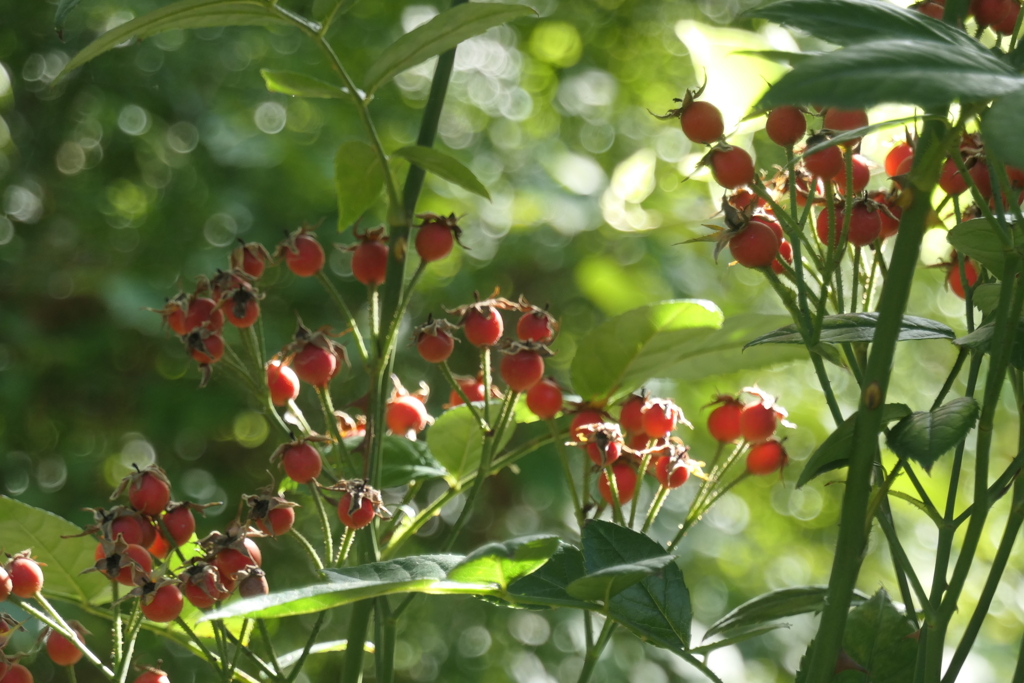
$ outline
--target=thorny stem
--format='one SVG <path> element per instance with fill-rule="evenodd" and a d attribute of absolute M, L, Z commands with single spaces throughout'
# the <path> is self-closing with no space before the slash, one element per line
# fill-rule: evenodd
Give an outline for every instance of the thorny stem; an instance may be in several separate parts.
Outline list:
<path fill-rule="evenodd" d="M 330 563 L 333 557 L 333 537 L 330 522 L 319 487 L 315 482 L 312 482 L 309 487 L 319 515 L 324 539 L 325 552 L 324 554 L 325 562 Z"/>
<path fill-rule="evenodd" d="M 324 576 L 324 565 L 323 561 L 319 556 L 308 539 L 296 529 L 294 527 L 289 534 L 297 539 L 312 560 L 315 568 L 322 577 Z"/>
<path fill-rule="evenodd" d="M 347 560 L 355 535 L 355 530 L 347 527 L 338 549 L 338 554 L 334 561 L 334 567 L 342 567 Z"/>
<path fill-rule="evenodd" d="M 647 514 L 642 528 L 641 533 L 646 534 L 656 519 L 665 500 L 670 492 L 670 489 L 661 486 L 652 502 Z"/>
<path fill-rule="evenodd" d="M 614 520 L 620 525 L 625 526 L 625 521 L 621 507 L 620 496 L 617 484 L 617 480 L 615 476 L 611 464 L 606 464 L 603 473 L 608 484 L 611 495 Z"/>
<path fill-rule="evenodd" d="M 630 514 L 628 527 L 633 529 L 639 499 L 642 486 L 643 479 L 648 470 L 653 454 L 647 453 L 642 457 L 636 488 L 631 504 Z"/>

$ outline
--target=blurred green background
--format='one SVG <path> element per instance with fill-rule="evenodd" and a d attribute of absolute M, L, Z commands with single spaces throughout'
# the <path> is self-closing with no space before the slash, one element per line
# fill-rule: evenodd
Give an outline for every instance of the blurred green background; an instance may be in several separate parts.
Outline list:
<path fill-rule="evenodd" d="M 258 68 L 284 68 L 330 77 L 320 58 L 293 29 L 212 29 L 168 33 L 114 51 L 55 83 L 63 64 L 97 34 L 161 4 L 140 0 L 84 0 L 59 39 L 52 27 L 56 2 L 0 0 L 0 480 L 2 493 L 84 523 L 131 464 L 156 462 L 170 473 L 177 499 L 228 502 L 200 520 L 200 535 L 228 523 L 242 494 L 263 485 L 278 437 L 240 389 L 219 372 L 205 390 L 179 342 L 166 334 L 151 307 L 222 266 L 236 237 L 272 245 L 302 222 L 322 221 L 322 241 L 351 243 L 352 234 L 337 234 L 332 160 L 338 144 L 363 136 L 355 110 L 344 101 L 297 100 L 265 91 Z M 705 98 L 722 108 L 734 142 L 754 151 L 761 169 L 783 160 L 755 122 L 739 122 L 762 90 L 784 67 L 735 54 L 736 50 L 818 48 L 780 28 L 734 21 L 759 0 L 529 0 L 541 17 L 491 31 L 460 46 L 437 144 L 474 169 L 493 195 L 490 203 L 430 176 L 418 210 L 463 214 L 465 250 L 429 268 L 411 308 L 408 326 L 493 290 L 550 305 L 563 327 L 548 367 L 566 384 L 576 339 L 607 316 L 668 297 L 710 298 L 728 314 L 782 311 L 759 275 L 711 259 L 711 246 L 678 244 L 702 233 L 721 196 L 704 171 L 693 172 L 704 150 L 686 141 L 676 124 L 653 118 L 709 75 Z M 693 456 L 709 460 L 714 448 L 702 426 L 701 407 L 714 395 L 754 383 L 779 397 L 799 426 L 786 442 L 794 462 L 784 475 L 747 482 L 730 493 L 682 545 L 682 567 L 693 598 L 696 634 L 731 608 L 769 588 L 827 582 L 838 516 L 841 472 L 794 490 L 801 463 L 833 427 L 809 364 L 799 362 L 755 372 L 729 372 L 701 382 L 654 383 L 654 393 L 674 396 L 698 427 L 692 436 Z M 467 598 L 421 599 L 400 626 L 397 661 L 401 681 L 574 681 L 582 661 L 582 619 L 577 612 L 507 611 Z M 553 451 L 541 451 L 493 480 L 459 549 L 468 550 L 485 540 L 543 531 L 574 537 L 571 507 Z M 388 43 L 436 14 L 443 4 L 361 1 L 337 22 L 329 38 L 357 80 Z M 816 624 L 811 617 L 790 620 L 791 627 L 715 653 L 709 663 L 726 681 L 790 681 Z M 1024 614 L 1020 553 L 1016 554 L 962 680 L 981 683 L 1008 679 Z M 268 348 L 288 341 L 298 312 L 309 325 L 342 324 L 316 282 L 300 280 L 278 266 L 262 282 Z M 388 150 L 413 143 L 433 70 L 434 59 L 399 76 L 378 93 L 371 109 Z M 593 680 L 652 683 L 701 679 L 680 660 L 619 631 Z M 926 410 L 956 353 L 949 343 L 929 341 L 900 346 L 892 399 Z M 920 270 L 910 311 L 964 329 L 962 303 L 944 288 L 941 270 Z M 287 538 L 268 544 L 267 566 L 273 586 L 300 585 L 314 578 L 303 553 Z M 936 533 L 925 517 L 896 502 L 900 530 L 922 577 L 928 577 Z M 163 660 L 175 683 L 204 680 L 183 650 L 155 639 L 144 641 L 144 661 Z M 441 377 L 404 346 L 398 372 L 408 387 L 424 378 L 437 389 L 428 407 L 437 415 L 448 394 Z M 896 594 L 886 550 L 875 537 L 859 587 L 871 593 L 881 582 Z M 350 302 L 365 300 L 365 289 L 352 279 L 346 255 L 330 249 L 330 275 Z M 667 541 L 695 491 L 692 483 L 671 498 L 654 534 Z M 981 577 L 1002 529 L 1006 501 L 995 508 L 975 566 Z M 358 371 L 334 382 L 336 405 L 358 398 L 366 385 Z M 341 654 L 312 659 L 307 680 L 333 680 Z M 922 261 L 933 264 L 949 252 L 941 229 L 928 234 Z M 854 381 L 831 368 L 846 413 L 856 404 Z M 1002 428 L 994 454 L 997 467 L 1015 452 L 1016 435 Z M 952 634 L 963 628 L 981 581 L 970 580 Z M 419 545 L 427 551 L 458 510 L 425 527 Z M 895 130 L 865 141 L 865 152 L 879 164 Z M 331 613 L 323 638 L 344 638 L 345 611 Z M 61 680 L 43 655 L 31 663 L 37 681 Z M 474 373 L 474 358 L 464 344 L 452 361 L 456 372 Z M 940 462 L 927 484 L 936 496 L 945 489 L 946 462 Z M 287 6 L 316 17 L 326 3 L 295 0 Z M 280 633 L 279 651 L 300 646 L 301 634 Z M 306 388 L 299 401 L 313 420 L 320 411 Z M 872 111 L 873 122 L 906 112 Z M 102 634 L 103 622 L 84 620 Z"/>

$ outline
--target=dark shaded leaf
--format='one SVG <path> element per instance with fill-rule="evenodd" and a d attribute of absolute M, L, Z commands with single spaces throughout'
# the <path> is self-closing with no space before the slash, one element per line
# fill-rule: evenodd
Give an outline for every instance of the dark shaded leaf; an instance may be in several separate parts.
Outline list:
<path fill-rule="evenodd" d="M 567 591 L 567 586 L 585 574 L 583 554 L 577 547 L 564 543 L 559 543 L 559 547 L 546 563 L 536 571 L 517 580 L 509 586 L 508 592 L 513 598 L 522 597 L 534 601 L 541 601 L 556 606 L 583 608 L 593 608 L 591 604 L 573 598 Z"/>
<path fill-rule="evenodd" d="M 925 108 L 944 105 L 955 101 L 970 102 L 987 100 L 1024 87 L 1024 79 L 977 42 L 957 44 L 923 39 L 891 38 L 856 44 L 797 64 L 771 87 L 754 107 L 755 111 L 766 111 L 780 105 L 817 105 L 861 109 L 887 103 L 913 104 Z"/>
<path fill-rule="evenodd" d="M 513 582 L 537 570 L 547 562 L 559 547 L 559 541 L 556 536 L 546 535 L 535 535 L 484 545 L 466 557 L 464 561 L 450 571 L 447 576 L 450 581 L 479 584 L 488 583 L 495 584 L 504 590 Z"/>
<path fill-rule="evenodd" d="M 874 596 L 851 611 L 846 624 L 843 641 L 845 651 L 855 661 L 867 670 L 871 683 L 903 683 L 913 678 L 916 657 L 917 641 L 909 637 L 915 630 L 910 620 L 895 607 L 884 589 L 879 589 Z"/>
<path fill-rule="evenodd" d="M 981 131 L 986 144 L 998 149 L 1001 162 L 1024 169 L 1024 87 L 996 99 L 991 106 L 981 117 Z M 1014 67 L 1018 70 L 1024 68 L 1024 42 L 1014 52 L 1014 57 L 1020 63 Z M 1001 273 L 1001 269 L 995 272 Z"/>
<path fill-rule="evenodd" d="M 705 640 L 716 635 L 730 635 L 743 632 L 753 627 L 758 627 L 775 620 L 806 613 L 819 612 L 823 609 L 828 588 L 824 586 L 803 586 L 780 589 L 760 595 L 740 605 L 714 623 L 703 636 Z M 856 590 L 851 604 L 855 605 L 868 599 L 867 595 Z"/>
<path fill-rule="evenodd" d="M 789 628 L 789 624 L 781 623 L 763 626 L 753 627 L 748 629 L 736 631 L 735 635 L 714 642 L 690 649 L 690 653 L 697 656 L 703 656 L 719 649 L 755 638 L 781 628 Z"/>
<path fill-rule="evenodd" d="M 963 254 L 980 263 L 998 277 L 1002 276 L 1005 264 L 1005 249 L 995 228 L 984 219 L 973 219 L 965 222 L 952 228 L 947 234 L 947 240 L 959 254 Z"/>
<path fill-rule="evenodd" d="M 579 342 L 571 368 L 574 389 L 586 400 L 599 399 L 630 392 L 651 378 L 667 376 L 674 361 L 685 357 L 680 350 L 690 345 L 700 347 L 708 335 L 722 326 L 723 314 L 712 302 L 701 300 L 670 300 L 638 308 L 609 319 L 586 334 Z"/>
<path fill-rule="evenodd" d="M 404 158 L 423 169 L 443 179 L 489 200 L 490 196 L 486 188 L 470 169 L 451 156 L 434 148 L 416 145 L 401 148 L 395 151 L 392 155 Z"/>
<path fill-rule="evenodd" d="M 845 421 L 813 452 L 805 465 L 796 484 L 797 488 L 801 487 L 812 479 L 826 472 L 846 466 L 850 457 L 857 414 L 855 413 Z M 911 414 L 911 410 L 905 404 L 888 404 L 883 407 L 883 424 L 899 420 Z"/>
<path fill-rule="evenodd" d="M 969 397 L 961 397 L 953 400 L 930 412 L 915 412 L 903 419 L 893 427 L 887 439 L 887 446 L 900 457 L 916 460 L 929 472 L 935 461 L 942 455 L 953 448 L 964 439 L 976 423 L 980 410 L 979 402 Z"/>
<path fill-rule="evenodd" d="M 998 305 L 1000 290 L 1000 285 L 997 283 L 986 283 L 978 286 L 973 293 L 972 301 L 975 306 L 985 314 L 988 315 L 994 312 Z"/>
<path fill-rule="evenodd" d="M 663 567 L 672 562 L 676 559 L 671 555 L 666 555 L 628 564 L 606 567 L 576 580 L 567 587 L 567 591 L 571 596 L 584 600 L 607 602 L 612 597 L 645 578 L 661 571 Z"/>
<path fill-rule="evenodd" d="M 448 9 L 424 24 L 404 35 L 390 45 L 366 73 L 364 80 L 366 92 L 371 93 L 402 71 L 453 48 L 463 41 L 519 17 L 537 14 L 529 6 L 494 3 L 466 3 Z"/>
<path fill-rule="evenodd" d="M 970 40 L 963 32 L 941 22 L 882 0 L 781 0 L 744 13 L 748 17 L 766 19 L 779 24 L 799 29 L 823 40 L 841 45 L 886 38 L 916 38 L 954 44 L 962 44 Z"/>
<path fill-rule="evenodd" d="M 879 315 L 875 312 L 829 315 L 824 317 L 820 337 L 821 343 L 851 343 L 872 342 Z M 942 323 L 924 318 L 904 315 L 898 341 L 904 341 L 930 339 L 944 339 L 953 340 L 955 335 L 952 329 Z M 745 347 L 751 347 L 763 344 L 803 344 L 803 340 L 796 325 L 787 325 L 749 342 Z"/>
<path fill-rule="evenodd" d="M 335 182 L 338 205 L 338 225 L 339 233 L 345 231 L 368 209 L 375 203 L 383 190 L 385 181 L 385 172 L 375 149 L 367 143 L 354 140 L 342 144 L 338 149 L 335 156 Z"/>
<path fill-rule="evenodd" d="M 269 91 L 294 96 L 312 98 L 341 98 L 349 96 L 349 90 L 344 87 L 332 84 L 302 73 L 283 70 L 260 69 L 260 72 Z"/>
<path fill-rule="evenodd" d="M 660 574 L 645 578 L 614 596 L 607 605 L 609 616 L 635 632 L 642 638 L 658 646 L 685 650 L 689 647 L 692 612 L 689 595 L 680 568 L 674 562 L 666 565 Z M 583 542 L 585 566 L 588 574 L 593 574 L 605 568 L 664 557 L 665 549 L 645 535 L 611 523 L 599 520 L 589 520 L 583 530 Z"/>
<path fill-rule="evenodd" d="M 381 488 L 390 488 L 403 486 L 414 480 L 418 480 L 444 477 L 449 474 L 432 455 L 426 443 L 422 441 L 415 441 L 395 436 L 386 436 L 384 440 L 381 479 Z"/>

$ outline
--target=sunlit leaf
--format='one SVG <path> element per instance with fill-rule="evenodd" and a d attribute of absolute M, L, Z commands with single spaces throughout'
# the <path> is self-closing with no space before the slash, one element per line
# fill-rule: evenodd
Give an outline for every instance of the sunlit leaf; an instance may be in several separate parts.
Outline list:
<path fill-rule="evenodd" d="M 839 426 L 814 452 L 808 460 L 798 479 L 796 486 L 801 487 L 812 479 L 826 472 L 847 466 L 852 449 L 857 414 L 855 413 Z M 882 409 L 882 420 L 885 424 L 902 419 L 911 414 L 910 408 L 902 404 L 887 404 Z"/>
<path fill-rule="evenodd" d="M 423 169 L 486 199 L 490 199 L 490 195 L 485 187 L 470 169 L 451 156 L 434 148 L 416 145 L 401 148 L 395 151 L 392 155 L 404 158 Z"/>
<path fill-rule="evenodd" d="M 261 69 L 260 72 L 269 91 L 294 96 L 312 98 L 340 98 L 347 97 L 349 93 L 347 88 L 326 82 L 303 73 L 281 70 Z"/>
<path fill-rule="evenodd" d="M 448 479 L 453 484 L 471 472 L 475 472 L 479 464 L 482 451 L 483 432 L 480 425 L 467 406 L 461 405 L 443 412 L 428 429 L 426 437 L 428 447 L 435 458 L 449 473 Z M 503 432 L 499 449 L 504 447 L 511 438 L 515 430 L 514 421 Z M 491 415 L 496 415 L 501 403 L 497 401 L 491 401 Z"/>
<path fill-rule="evenodd" d="M 366 73 L 364 80 L 366 92 L 371 93 L 399 73 L 434 56 L 438 55 L 456 46 L 461 42 L 495 27 L 520 17 L 536 14 L 533 9 L 525 5 L 515 5 L 496 3 L 465 3 L 446 10 L 424 24 L 404 35 L 390 45 Z"/>
<path fill-rule="evenodd" d="M 672 300 L 641 307 L 609 319 L 592 330 L 579 341 L 571 370 L 574 389 L 587 401 L 630 392 L 651 378 L 667 376 L 682 347 L 704 339 L 723 324 L 723 315 L 712 302 L 700 300 Z"/>
<path fill-rule="evenodd" d="M 348 639 L 342 639 L 317 643 L 312 646 L 309 651 L 309 656 L 320 654 L 345 651 L 347 648 Z M 287 668 L 297 663 L 303 654 L 304 648 L 288 652 L 277 657 L 277 663 L 283 668 Z M 375 652 L 375 645 L 371 642 L 367 640 L 364 644 L 364 651 L 371 654 Z"/>
<path fill-rule="evenodd" d="M 929 412 L 915 412 L 903 419 L 893 427 L 887 439 L 887 446 L 900 457 L 912 459 L 920 463 L 929 473 L 933 464 L 939 457 L 953 448 L 964 439 L 976 423 L 981 408 L 976 400 L 970 397 L 961 397 L 953 400 Z"/>
<path fill-rule="evenodd" d="M 985 219 L 973 219 L 956 226 L 947 233 L 947 239 L 956 251 L 980 263 L 998 277 L 1002 276 L 1005 264 L 1005 248 L 995 228 Z"/>
<path fill-rule="evenodd" d="M 535 601 L 545 602 L 554 606 L 585 608 L 592 606 L 571 596 L 567 591 L 569 585 L 585 574 L 583 555 L 579 548 L 565 543 L 559 543 L 558 549 L 542 567 L 530 574 L 519 579 L 509 586 L 509 594 Z"/>
<path fill-rule="evenodd" d="M 190 29 L 229 26 L 287 24 L 292 15 L 268 3 L 257 0 L 179 0 L 113 28 L 100 36 L 72 58 L 61 73 L 65 74 L 132 38 L 145 39 L 163 32 L 175 29 Z"/>
<path fill-rule="evenodd" d="M 537 535 L 488 544 L 478 549 L 466 557 L 463 562 L 449 572 L 447 578 L 451 581 L 466 583 L 493 583 L 504 589 L 516 580 L 528 575 L 543 566 L 558 548 L 559 542 L 557 536 Z"/>

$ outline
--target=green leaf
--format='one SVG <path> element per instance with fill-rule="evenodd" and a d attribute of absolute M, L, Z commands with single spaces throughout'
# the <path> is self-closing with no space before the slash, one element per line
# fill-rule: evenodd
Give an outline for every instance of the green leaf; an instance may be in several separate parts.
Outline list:
<path fill-rule="evenodd" d="M 705 640 L 716 635 L 731 636 L 782 618 L 813 612 L 819 612 L 823 609 L 828 586 L 802 586 L 780 589 L 762 594 L 738 606 L 709 627 L 704 636 Z M 868 599 L 867 595 L 856 590 L 851 604 L 858 604 Z"/>
<path fill-rule="evenodd" d="M 345 231 L 368 209 L 376 202 L 384 187 L 385 171 L 375 150 L 367 143 L 353 140 L 342 144 L 335 155 L 335 180 L 339 214 L 338 219 L 339 232 Z"/>
<path fill-rule="evenodd" d="M 916 460 L 929 472 L 935 461 L 942 455 L 960 443 L 975 426 L 981 408 L 976 400 L 970 397 L 964 397 L 955 399 L 929 412 L 916 412 L 906 417 L 894 426 L 887 439 L 887 446 L 900 457 Z"/>
<path fill-rule="evenodd" d="M 332 84 L 302 73 L 284 70 L 261 69 L 260 72 L 269 91 L 294 96 L 312 98 L 342 98 L 349 96 L 349 90 L 344 87 Z"/>
<path fill-rule="evenodd" d="M 667 555 L 631 563 L 606 567 L 573 581 L 567 588 L 567 592 L 572 596 L 583 600 L 607 602 L 614 596 L 644 579 L 659 572 L 667 565 L 675 560 L 674 556 Z"/>
<path fill-rule="evenodd" d="M 985 283 L 977 286 L 973 293 L 972 300 L 973 304 L 986 315 L 993 313 L 997 309 L 1001 286 L 997 283 Z"/>
<path fill-rule="evenodd" d="M 953 341 L 956 345 L 988 353 L 995 329 L 993 320 L 980 326 L 972 333 Z M 1017 336 L 1010 353 L 1010 364 L 1019 369 L 1024 369 L 1024 322 L 1024 318 L 1018 322 Z"/>
<path fill-rule="evenodd" d="M 956 226 L 947 233 L 947 240 L 957 252 L 963 254 L 980 263 L 998 277 L 1002 276 L 1005 264 L 1005 249 L 995 228 L 985 219 L 973 219 Z"/>
<path fill-rule="evenodd" d="M 852 446 L 857 414 L 855 413 L 844 421 L 813 453 L 805 465 L 796 484 L 797 488 L 801 487 L 812 479 L 826 472 L 847 466 Z M 911 410 L 904 404 L 888 404 L 883 407 L 882 419 L 884 424 L 899 420 L 911 414 Z"/>
<path fill-rule="evenodd" d="M 636 633 L 642 638 L 661 647 L 686 650 L 689 646 L 692 615 L 689 593 L 685 585 L 682 570 L 673 562 L 666 565 L 659 575 L 647 577 L 614 596 L 607 604 L 608 615 Z M 585 566 L 588 574 L 594 574 L 601 569 L 663 557 L 667 553 L 662 546 L 645 535 L 611 523 L 599 520 L 589 520 L 583 530 L 583 543 Z"/>
<path fill-rule="evenodd" d="M 384 489 L 403 486 L 414 480 L 420 480 L 444 477 L 449 474 L 432 455 L 426 443 L 422 441 L 413 441 L 399 436 L 386 436 L 384 440 L 382 462 L 381 485 Z"/>
<path fill-rule="evenodd" d="M 808 146 L 793 157 L 794 162 L 800 161 L 806 157 L 828 148 L 851 141 L 855 141 L 881 130 L 902 126 L 904 127 L 908 124 L 915 124 L 921 120 L 921 116 L 908 116 L 874 123 L 858 128 L 838 132 L 829 138 Z"/>
<path fill-rule="evenodd" d="M 99 604 L 109 600 L 109 581 L 98 573 L 80 574 L 95 564 L 96 540 L 90 536 L 74 538 L 61 538 L 82 533 L 82 529 L 62 518 L 49 512 L 0 495 L 0 549 L 12 554 L 24 550 L 31 549 L 33 556 L 45 565 L 44 595 L 77 602 Z"/>
<path fill-rule="evenodd" d="M 463 41 L 519 17 L 536 14 L 532 9 L 524 5 L 515 5 L 496 3 L 466 3 L 448 9 L 424 24 L 404 35 L 390 45 L 369 69 L 364 77 L 365 89 L 370 94 L 397 74 L 430 58 L 453 48 Z"/>
<path fill-rule="evenodd" d="M 573 598 L 567 591 L 568 586 L 585 574 L 583 553 L 574 546 L 560 542 L 558 548 L 546 563 L 536 571 L 519 579 L 510 585 L 508 592 L 512 598 L 521 597 L 532 601 L 545 602 L 554 606 L 582 608 L 593 608 L 591 604 Z"/>
<path fill-rule="evenodd" d="M 868 679 L 873 683 L 902 683 L 913 679 L 918 641 L 909 637 L 915 629 L 910 620 L 896 609 L 884 589 L 879 589 L 874 596 L 851 611 L 848 617 L 843 639 L 844 649 L 849 656 L 868 671 Z"/>
<path fill-rule="evenodd" d="M 722 327 L 723 314 L 712 302 L 701 300 L 670 300 L 638 308 L 607 320 L 593 329 L 580 340 L 571 367 L 573 387 L 586 400 L 600 399 L 628 393 L 652 378 L 666 376 L 666 370 L 679 356 L 679 352 L 686 344 L 702 341 L 710 332 Z"/>
<path fill-rule="evenodd" d="M 450 592 L 459 593 L 472 592 L 450 585 L 445 591 L 444 580 L 450 570 L 465 558 L 453 555 L 423 555 L 367 564 L 350 568 L 327 570 L 329 581 L 300 588 L 282 591 L 263 596 L 237 601 L 217 610 L 204 614 L 198 621 L 203 622 L 214 619 L 245 616 L 261 618 L 274 618 L 314 613 L 364 599 L 405 592 Z M 440 582 L 441 587 L 434 590 Z"/>
<path fill-rule="evenodd" d="M 782 628 L 788 628 L 789 624 L 772 624 L 767 626 L 753 627 L 746 630 L 739 631 L 734 635 L 730 637 L 697 647 L 689 649 L 689 652 L 696 656 L 704 656 L 716 650 L 764 635 L 772 631 Z"/>
<path fill-rule="evenodd" d="M 690 340 L 684 340 L 674 347 L 672 356 L 659 376 L 680 381 L 693 381 L 713 376 L 762 368 L 793 361 L 808 360 L 809 356 L 804 348 L 776 345 L 743 350 L 745 343 L 749 340 L 778 328 L 792 319 L 788 316 L 753 313 L 744 313 L 726 318 L 719 329 L 708 329 L 703 335 L 694 330 Z"/>
<path fill-rule="evenodd" d="M 869 342 L 873 340 L 878 317 L 877 312 L 830 315 L 824 317 L 819 341 L 825 343 L 846 343 Z M 955 335 L 951 328 L 942 323 L 924 318 L 913 316 L 904 316 L 897 341 L 904 341 L 930 339 L 944 339 L 953 340 Z M 764 335 L 748 343 L 745 348 L 765 344 L 803 344 L 803 340 L 796 325 L 791 324 Z"/>
<path fill-rule="evenodd" d="M 403 157 L 424 170 L 473 193 L 490 200 L 489 192 L 472 171 L 456 159 L 445 153 L 430 147 L 416 145 L 401 148 L 393 152 L 393 156 Z"/>
<path fill-rule="evenodd" d="M 882 0 L 846 0 L 839 2 L 832 0 L 781 0 L 747 12 L 745 16 L 764 19 L 804 31 L 820 39 L 841 45 L 886 38 L 914 38 L 958 44 L 966 43 L 970 40 L 963 32 L 941 22 Z"/>
<path fill-rule="evenodd" d="M 1019 168 L 1024 168 L 1024 87 L 998 98 L 981 117 L 981 133 L 986 144 L 999 151 L 1000 161 Z M 1014 53 L 1023 54 L 1022 47 L 1018 46 Z"/>
<path fill-rule="evenodd" d="M 348 639 L 342 639 L 317 643 L 312 646 L 309 651 L 309 656 L 319 654 L 345 651 L 347 648 Z M 284 654 L 277 657 L 277 663 L 283 668 L 288 668 L 297 663 L 304 653 L 304 648 L 300 648 Z M 371 654 L 375 652 L 375 648 L 372 642 L 368 641 L 364 643 L 364 651 Z"/>
<path fill-rule="evenodd" d="M 923 39 L 891 38 L 852 45 L 807 61 L 799 62 L 770 88 L 754 107 L 755 111 L 765 111 L 780 105 L 815 105 L 859 109 L 889 103 L 913 104 L 926 109 L 956 101 L 982 101 L 1008 93 L 1024 86 L 1024 79 L 979 44 L 965 43 L 957 44 Z"/>
<path fill-rule="evenodd" d="M 556 536 L 546 535 L 536 535 L 500 542 L 494 542 L 483 546 L 466 557 L 464 561 L 449 572 L 447 577 L 450 581 L 479 584 L 488 583 L 496 584 L 503 590 L 516 580 L 528 575 L 543 566 L 559 547 L 559 541 Z"/>
<path fill-rule="evenodd" d="M 63 69 L 62 74 L 66 74 L 109 50 L 134 37 L 142 40 L 169 30 L 248 25 L 269 25 L 290 23 L 286 17 L 293 17 L 285 11 L 260 0 L 179 0 L 116 27 L 104 33 L 73 57 Z"/>
<path fill-rule="evenodd" d="M 448 481 L 453 484 L 478 468 L 482 450 L 483 433 L 478 422 L 467 406 L 461 405 L 443 412 L 427 431 L 426 441 L 430 451 L 437 460 L 448 472 Z M 509 442 L 516 428 L 513 422 L 503 431 L 499 451 Z M 502 403 L 496 401 L 490 401 L 492 414 L 496 414 Z M 479 402 L 476 407 L 482 408 L 483 403 Z"/>
<path fill-rule="evenodd" d="M 54 23 L 59 35 L 61 33 L 67 17 L 70 13 L 82 0 L 60 0 L 55 13 Z"/>

